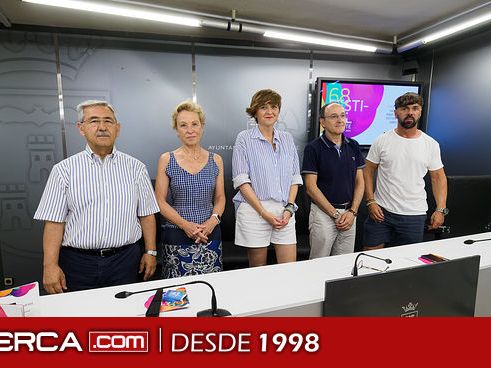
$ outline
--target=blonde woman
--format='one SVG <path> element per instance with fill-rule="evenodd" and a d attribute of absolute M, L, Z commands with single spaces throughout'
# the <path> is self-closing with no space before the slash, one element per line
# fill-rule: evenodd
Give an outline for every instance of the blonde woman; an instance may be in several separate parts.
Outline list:
<path fill-rule="evenodd" d="M 174 151 L 163 153 L 159 159 L 156 180 L 156 195 L 160 210 L 166 221 L 163 242 L 163 265 L 162 278 L 168 278 L 222 271 L 222 263 L 220 221 L 225 205 L 224 179 L 222 158 L 202 148 L 200 142 L 204 132 L 205 118 L 202 107 L 190 101 L 184 101 L 176 107 L 172 115 L 172 125 L 182 145 Z"/>

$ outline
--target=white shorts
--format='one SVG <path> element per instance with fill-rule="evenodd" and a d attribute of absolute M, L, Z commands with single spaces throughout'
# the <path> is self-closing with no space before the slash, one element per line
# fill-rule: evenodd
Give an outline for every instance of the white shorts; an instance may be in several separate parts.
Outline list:
<path fill-rule="evenodd" d="M 280 230 L 273 229 L 273 227 L 257 213 L 253 207 L 246 202 L 242 202 L 239 206 L 236 212 L 235 243 L 237 245 L 250 248 L 260 248 L 269 246 L 271 243 L 280 245 L 283 244 L 285 245 L 296 244 L 295 219 L 294 214 L 287 225 Z M 278 217 L 283 217 L 284 205 L 280 202 L 269 200 L 267 201 L 261 201 L 262 205 L 266 211 L 273 213 Z"/>

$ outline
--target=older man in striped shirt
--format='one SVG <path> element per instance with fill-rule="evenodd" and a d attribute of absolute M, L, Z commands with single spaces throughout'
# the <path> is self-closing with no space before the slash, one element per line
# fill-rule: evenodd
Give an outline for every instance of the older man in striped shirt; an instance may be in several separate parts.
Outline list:
<path fill-rule="evenodd" d="M 113 107 L 105 101 L 90 100 L 77 105 L 78 118 L 77 127 L 87 141 L 86 149 L 56 164 L 53 168 L 34 218 L 45 221 L 43 240 L 44 261 L 43 282 L 45 290 L 49 293 L 57 293 L 124 284 L 137 281 L 138 273 L 142 273 L 145 281 L 152 276 L 156 267 L 156 225 L 154 215 L 159 210 L 146 167 L 142 162 L 117 150 L 114 145 L 120 129 Z M 137 242 L 143 234 L 145 250 L 143 256 Z"/>

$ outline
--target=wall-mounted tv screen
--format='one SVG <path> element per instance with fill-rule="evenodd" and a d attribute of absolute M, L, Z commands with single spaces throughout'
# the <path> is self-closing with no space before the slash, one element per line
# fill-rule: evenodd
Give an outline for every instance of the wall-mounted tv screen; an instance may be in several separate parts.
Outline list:
<path fill-rule="evenodd" d="M 321 107 L 330 102 L 338 102 L 345 107 L 347 117 L 345 135 L 349 138 L 354 138 L 361 146 L 370 146 L 378 135 L 397 127 L 397 122 L 394 116 L 394 103 L 396 98 L 407 92 L 421 93 L 421 84 L 412 82 L 343 79 L 325 78 L 318 78 L 316 82 L 316 94 L 314 100 L 312 118 L 312 127 L 309 138 L 314 139 L 322 134 L 323 129 L 319 122 L 319 111 Z"/>

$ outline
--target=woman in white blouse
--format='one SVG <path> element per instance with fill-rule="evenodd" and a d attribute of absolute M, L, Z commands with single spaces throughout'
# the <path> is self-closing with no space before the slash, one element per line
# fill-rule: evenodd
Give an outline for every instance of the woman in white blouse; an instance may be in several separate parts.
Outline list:
<path fill-rule="evenodd" d="M 274 245 L 278 263 L 292 262 L 296 260 L 295 212 L 297 208 L 295 203 L 298 187 L 302 183 L 296 146 L 290 133 L 278 130 L 275 126 L 278 120 L 281 104 L 281 96 L 273 90 L 265 89 L 255 93 L 246 112 L 258 122 L 256 127 L 239 133 L 234 146 L 232 167 L 234 188 L 239 190 L 234 199 L 236 214 L 235 244 L 248 248 L 249 265 L 252 267 L 265 265 L 267 261 L 267 248 L 270 244 Z"/>

